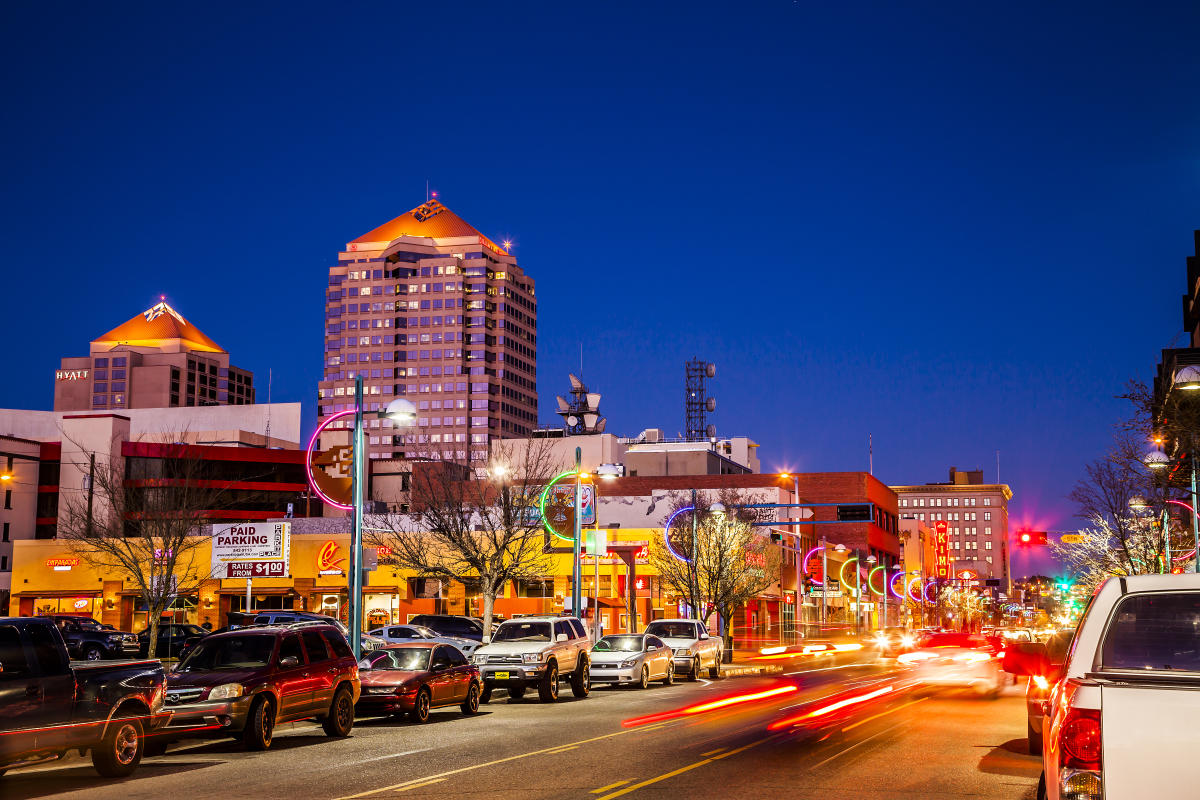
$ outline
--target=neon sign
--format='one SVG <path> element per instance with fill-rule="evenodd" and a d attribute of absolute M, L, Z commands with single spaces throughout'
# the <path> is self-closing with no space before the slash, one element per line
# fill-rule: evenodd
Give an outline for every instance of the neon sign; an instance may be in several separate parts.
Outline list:
<path fill-rule="evenodd" d="M 334 540 L 327 540 L 321 547 L 317 554 L 316 563 L 318 575 L 343 575 L 343 570 L 341 565 L 346 559 L 336 557 L 340 546 Z"/>
<path fill-rule="evenodd" d="M 68 571 L 73 567 L 79 565 L 80 561 L 79 557 L 55 557 L 50 558 L 45 561 L 46 566 L 56 571 Z"/>
<path fill-rule="evenodd" d="M 940 580 L 948 579 L 950 575 L 950 563 L 948 533 L 948 524 L 944 521 L 937 521 L 935 525 L 935 577 Z"/>
<path fill-rule="evenodd" d="M 70 381 L 79 380 L 86 380 L 90 370 L 84 369 L 79 370 L 57 370 L 55 373 L 56 380 L 66 380 Z"/>

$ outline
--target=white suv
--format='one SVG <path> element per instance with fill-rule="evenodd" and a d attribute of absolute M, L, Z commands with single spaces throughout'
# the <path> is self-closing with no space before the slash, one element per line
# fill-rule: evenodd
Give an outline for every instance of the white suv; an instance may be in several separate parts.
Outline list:
<path fill-rule="evenodd" d="M 572 693 L 579 698 L 587 697 L 590 690 L 590 671 L 589 652 L 592 643 L 582 623 L 575 617 L 541 616 L 514 619 L 503 622 L 493 634 L 489 643 L 476 650 L 471 658 L 482 674 L 484 685 L 481 702 L 488 702 L 495 687 L 505 687 L 512 698 L 522 698 L 528 687 L 536 685 L 540 700 L 550 703 L 557 700 L 559 678 L 569 676 Z"/>

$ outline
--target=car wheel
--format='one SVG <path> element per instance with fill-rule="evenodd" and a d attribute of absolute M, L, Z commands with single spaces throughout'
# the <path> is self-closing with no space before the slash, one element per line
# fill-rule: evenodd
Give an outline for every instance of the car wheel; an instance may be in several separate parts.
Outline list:
<path fill-rule="evenodd" d="M 161 736 L 147 737 L 144 742 L 143 749 L 143 755 L 147 757 L 160 756 L 166 753 L 168 746 L 167 740 Z"/>
<path fill-rule="evenodd" d="M 641 672 L 638 684 L 637 685 L 639 689 L 644 689 L 648 688 L 650 682 L 649 677 L 649 670 L 648 666 L 643 666 Z"/>
<path fill-rule="evenodd" d="M 124 777 L 129 775 L 135 770 L 143 755 L 144 740 L 142 721 L 137 718 L 112 720 L 99 745 L 92 750 L 92 762 L 97 772 L 103 777 Z"/>
<path fill-rule="evenodd" d="M 715 680 L 720 677 L 720 667 L 719 656 L 715 656 L 713 664 L 709 667 L 708 676 L 709 678 Z"/>
<path fill-rule="evenodd" d="M 467 697 L 461 706 L 462 713 L 466 715 L 473 715 L 478 713 L 480 701 L 480 691 L 477 684 L 472 683 L 469 689 Z"/>
<path fill-rule="evenodd" d="M 673 661 L 668 661 L 666 675 L 663 681 L 663 685 L 669 686 L 673 684 L 674 680 L 674 670 Z"/>
<path fill-rule="evenodd" d="M 485 704 L 489 703 L 492 697 L 493 688 L 485 684 L 480 695 L 479 700 L 480 704 Z"/>
<path fill-rule="evenodd" d="M 321 723 L 327 736 L 338 738 L 343 738 L 349 735 L 354 725 L 354 704 L 351 690 L 344 686 L 336 691 L 327 715 Z"/>
<path fill-rule="evenodd" d="M 508 688 L 508 694 L 510 698 L 519 700 L 523 698 L 527 688 L 523 685 L 515 685 Z"/>
<path fill-rule="evenodd" d="M 538 686 L 539 699 L 543 702 L 555 702 L 558 698 L 558 667 L 554 664 L 550 664 L 547 668 Z"/>
<path fill-rule="evenodd" d="M 586 698 L 590 692 L 590 662 L 584 658 L 581 664 L 577 666 L 571 677 L 571 687 L 573 695 L 577 698 Z"/>
<path fill-rule="evenodd" d="M 92 661 L 102 660 L 104 657 L 104 651 L 99 647 L 95 645 L 88 645 L 83 651 L 83 660 Z"/>
<path fill-rule="evenodd" d="M 1027 722 L 1028 738 L 1028 748 L 1031 755 L 1041 756 L 1043 748 L 1043 739 L 1041 731 L 1035 729 L 1031 721 Z"/>
<path fill-rule="evenodd" d="M 414 707 L 409 714 L 413 722 L 420 723 L 424 723 L 428 721 L 430 712 L 431 702 L 431 696 L 428 688 L 423 687 L 418 693 L 414 703 Z"/>
<path fill-rule="evenodd" d="M 272 739 L 275 716 L 273 706 L 266 698 L 261 698 L 256 701 L 249 714 L 245 728 L 242 733 L 241 739 L 246 750 L 255 751 L 263 751 L 269 749 Z"/>
<path fill-rule="evenodd" d="M 696 656 L 693 660 L 688 676 L 689 680 L 694 681 L 698 680 L 700 676 L 701 665 L 699 656 Z"/>

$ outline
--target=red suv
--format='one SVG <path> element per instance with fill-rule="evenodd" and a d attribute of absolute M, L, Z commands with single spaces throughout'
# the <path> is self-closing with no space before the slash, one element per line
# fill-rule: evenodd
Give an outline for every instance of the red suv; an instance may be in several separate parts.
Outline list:
<path fill-rule="evenodd" d="M 305 719 L 320 719 L 328 736 L 347 737 L 354 724 L 354 707 L 361 693 L 358 667 L 346 638 L 332 625 L 321 623 L 298 623 L 287 625 L 251 626 L 214 634 L 200 640 L 168 678 L 165 709 L 174 712 L 167 735 L 214 729 L 238 739 L 250 750 L 265 750 L 270 746 L 275 725 Z"/>

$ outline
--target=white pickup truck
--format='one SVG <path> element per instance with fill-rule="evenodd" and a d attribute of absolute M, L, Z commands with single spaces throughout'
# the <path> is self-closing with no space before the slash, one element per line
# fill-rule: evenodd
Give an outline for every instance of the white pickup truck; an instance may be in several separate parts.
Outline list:
<path fill-rule="evenodd" d="M 719 638 L 711 637 L 702 622 L 693 620 L 673 619 L 661 619 L 651 622 L 647 627 L 645 633 L 661 638 L 674 651 L 674 667 L 676 675 L 685 675 L 691 680 L 699 680 L 701 668 L 708 667 L 710 678 L 718 678 L 722 659 L 722 644 Z"/>
<path fill-rule="evenodd" d="M 1198 743 L 1195 723 L 1200 717 L 1200 574 L 1138 576 L 1108 579 L 1095 592 L 1077 628 L 1059 678 L 1050 691 L 1042 727 L 1043 776 L 1038 796 L 1050 800 L 1183 800 L 1200 796 L 1193 772 Z M 1027 644 L 1012 660 L 1019 673 L 1045 675 L 1045 655 Z"/>

